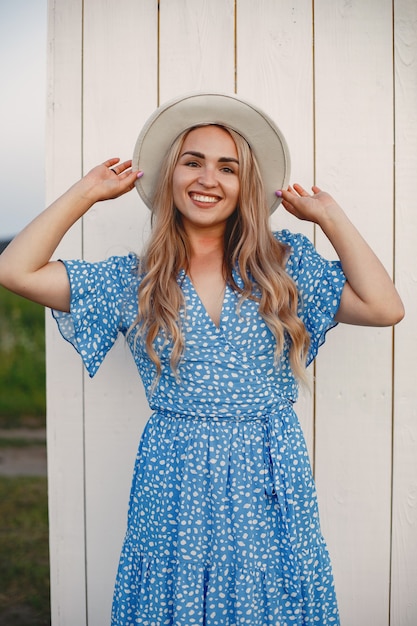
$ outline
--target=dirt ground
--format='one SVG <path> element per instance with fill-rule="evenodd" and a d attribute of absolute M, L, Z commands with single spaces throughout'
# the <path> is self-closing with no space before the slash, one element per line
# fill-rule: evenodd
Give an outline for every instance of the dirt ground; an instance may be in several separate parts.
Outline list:
<path fill-rule="evenodd" d="M 46 435 L 45 430 L 41 429 L 18 429 L 16 430 L 0 430 L 0 439 L 4 440 L 11 439 L 10 446 L 0 448 L 0 476 L 46 476 L 47 472 Z M 13 440 L 26 441 L 26 445 L 13 446 Z"/>

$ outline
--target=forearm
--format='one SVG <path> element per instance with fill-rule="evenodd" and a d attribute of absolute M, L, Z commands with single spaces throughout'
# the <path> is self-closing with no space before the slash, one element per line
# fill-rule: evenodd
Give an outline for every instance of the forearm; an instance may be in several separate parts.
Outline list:
<path fill-rule="evenodd" d="M 312 187 L 313 195 L 309 194 L 302 186 L 296 184 L 286 190 L 279 190 L 278 195 L 283 197 L 283 204 L 286 210 L 300 219 L 310 221 L 319 225 L 335 249 L 340 259 L 347 281 L 343 291 L 336 320 L 352 324 L 383 326 L 395 324 L 402 319 L 404 312 L 401 300 L 391 279 L 380 261 L 341 208 L 329 194 L 320 190 L 316 185 Z"/>
<path fill-rule="evenodd" d="M 335 249 L 341 262 L 348 284 L 342 298 L 341 305 L 338 315 L 338 320 L 349 323 L 379 325 L 390 325 L 399 321 L 403 315 L 403 308 L 401 300 L 389 275 L 379 259 L 340 207 L 336 204 L 326 212 L 324 218 L 320 220 L 319 225 Z"/>
<path fill-rule="evenodd" d="M 142 173 L 131 171 L 131 160 L 120 163 L 118 158 L 112 158 L 94 168 L 34 220 L 13 240 L 0 257 L 0 284 L 18 294 L 47 306 L 68 311 L 70 297 L 68 276 L 62 264 L 50 260 L 62 238 L 75 222 L 79 219 L 98 201 L 117 198 L 133 189 L 136 178 Z"/>
<path fill-rule="evenodd" d="M 83 182 L 79 181 L 30 223 L 9 245 L 0 257 L 0 283 L 7 288 L 20 293 L 21 288 L 27 283 L 28 276 L 35 273 L 46 265 L 52 256 L 63 237 L 70 228 L 91 206 L 93 201 L 83 194 Z"/>

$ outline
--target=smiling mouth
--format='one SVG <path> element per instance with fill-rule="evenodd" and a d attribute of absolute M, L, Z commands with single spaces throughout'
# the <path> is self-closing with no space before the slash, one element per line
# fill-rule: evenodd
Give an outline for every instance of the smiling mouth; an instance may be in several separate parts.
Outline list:
<path fill-rule="evenodd" d="M 220 200 L 220 196 L 212 196 L 195 193 L 190 193 L 190 198 L 195 201 L 200 203 L 213 204 L 219 201 Z"/>

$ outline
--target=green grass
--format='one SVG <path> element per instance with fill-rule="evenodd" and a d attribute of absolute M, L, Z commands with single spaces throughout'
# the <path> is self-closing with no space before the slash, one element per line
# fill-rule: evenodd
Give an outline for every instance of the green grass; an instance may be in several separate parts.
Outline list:
<path fill-rule="evenodd" d="M 47 490 L 46 478 L 20 477 L 0 477 L 0 517 L 1 521 L 0 534 L 0 626 L 45 626 L 50 624 L 49 582 Z"/>
<path fill-rule="evenodd" d="M 0 449 L 7 448 L 25 448 L 29 447 L 38 446 L 45 447 L 45 440 L 32 438 L 26 438 L 10 437 L 4 438 L 0 437 Z"/>
<path fill-rule="evenodd" d="M 0 626 L 48 626 L 50 622 L 47 493 L 47 478 L 31 477 L 0 477 Z M 44 311 L 42 307 L 17 296 L 0 287 L 0 428 L 45 427 L 45 350 Z M 13 433 L 13 437 L 0 436 L 0 448 L 11 447 L 16 448 L 46 444 L 34 438 L 27 438 Z"/>
<path fill-rule="evenodd" d="M 45 349 L 44 308 L 11 293 L 0 287 L 0 428 L 16 428 L 22 426 L 40 427 L 45 425 Z"/>

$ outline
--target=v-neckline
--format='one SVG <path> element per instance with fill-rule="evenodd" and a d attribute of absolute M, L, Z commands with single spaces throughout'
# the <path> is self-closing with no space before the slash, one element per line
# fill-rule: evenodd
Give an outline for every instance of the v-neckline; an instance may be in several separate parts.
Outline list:
<path fill-rule="evenodd" d="M 224 287 L 221 306 L 219 320 L 219 324 L 217 325 L 208 312 L 190 276 L 183 270 L 185 278 L 186 279 L 201 307 L 206 317 L 214 327 L 216 331 L 220 331 L 222 326 L 222 322 L 225 303 L 227 295 L 227 283 Z"/>

